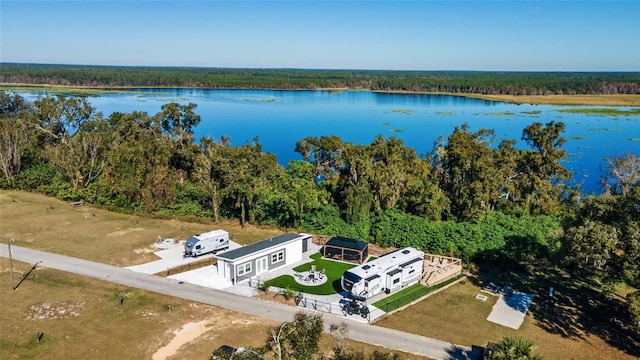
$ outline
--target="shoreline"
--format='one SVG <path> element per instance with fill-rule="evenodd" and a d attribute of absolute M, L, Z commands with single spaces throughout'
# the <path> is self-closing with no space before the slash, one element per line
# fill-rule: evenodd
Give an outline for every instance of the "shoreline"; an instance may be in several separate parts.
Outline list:
<path fill-rule="evenodd" d="M 345 91 L 362 91 L 378 93 L 426 95 L 445 95 L 481 99 L 489 101 L 504 102 L 516 104 L 549 105 L 574 106 L 625 106 L 629 107 L 640 106 L 640 94 L 618 94 L 590 95 L 586 94 L 570 95 L 491 95 L 468 93 L 424 92 L 414 92 L 398 90 L 392 91 L 387 91 L 364 89 L 336 88 L 296 89 L 279 89 L 249 89 L 253 90 L 311 91 L 330 91 L 334 92 Z M 242 90 L 246 88 L 200 88 L 178 87 L 107 87 L 73 86 L 38 84 L 26 84 L 0 83 L 0 91 L 39 90 L 73 92 L 85 94 L 96 94 L 112 92 L 126 92 L 136 88 L 161 89 L 191 89 L 214 90 Z"/>

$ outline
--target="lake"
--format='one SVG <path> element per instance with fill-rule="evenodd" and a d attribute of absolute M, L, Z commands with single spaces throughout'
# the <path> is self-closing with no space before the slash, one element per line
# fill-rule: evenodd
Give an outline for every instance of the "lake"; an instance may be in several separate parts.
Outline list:
<path fill-rule="evenodd" d="M 151 115 L 159 112 L 162 105 L 169 102 L 194 103 L 198 105 L 195 112 L 203 118 L 195 131 L 196 139 L 206 136 L 218 139 L 228 135 L 235 146 L 250 142 L 257 136 L 265 151 L 274 153 L 281 164 L 286 165 L 289 159 L 302 159 L 295 151 L 295 142 L 308 136 L 337 135 L 345 141 L 360 144 L 370 144 L 378 134 L 387 137 L 395 136 L 422 155 L 431 151 L 435 140 L 441 135 L 448 137 L 457 126 L 467 123 L 473 133 L 481 128 L 496 130 L 496 147 L 502 139 L 516 139 L 518 148 L 525 148 L 526 144 L 521 140 L 522 130 L 533 122 L 563 121 L 567 127 L 563 136 L 568 139 L 564 147 L 571 157 L 563 164 L 575 174 L 573 184 L 582 183 L 585 192 L 598 192 L 601 167 L 606 165 L 605 158 L 630 152 L 640 156 L 640 116 L 610 116 L 564 113 L 557 111 L 578 106 L 522 105 L 445 95 L 403 94 L 392 94 L 361 91 L 291 91 L 250 90 L 160 89 L 137 89 L 133 93 L 107 93 L 89 99 L 93 106 L 107 116 L 113 112 L 145 111 Z M 20 95 L 32 100 L 46 93 L 41 91 L 19 91 Z"/>

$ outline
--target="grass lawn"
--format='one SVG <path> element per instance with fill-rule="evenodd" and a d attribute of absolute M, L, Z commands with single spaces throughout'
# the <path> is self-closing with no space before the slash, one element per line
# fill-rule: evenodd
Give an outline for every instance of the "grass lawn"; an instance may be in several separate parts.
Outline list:
<path fill-rule="evenodd" d="M 77 208 L 72 208 L 69 203 L 34 193 L 1 190 L 0 195 L 0 239 L 15 238 L 15 245 L 71 256 L 118 266 L 130 266 L 159 259 L 153 252 L 160 250 L 153 246 L 158 237 L 180 239 L 184 240 L 192 235 L 216 229 L 223 229 L 229 232 L 233 240 L 241 244 L 251 243 L 277 235 L 282 234 L 282 230 L 247 226 L 243 228 L 236 222 L 229 221 L 216 223 L 202 219 L 198 221 L 183 221 L 172 219 L 159 219 L 111 212 L 87 205 Z"/>
<path fill-rule="evenodd" d="M 292 275 L 283 275 L 268 281 L 271 285 L 282 288 L 288 288 L 310 294 L 325 295 L 335 294 L 342 291 L 340 280 L 345 271 L 356 265 L 324 259 L 323 260 L 321 252 L 311 256 L 313 261 L 294 268 L 295 271 L 300 272 L 309 271 L 312 265 L 315 265 L 318 272 L 325 268 L 325 274 L 328 279 L 324 284 L 317 286 L 307 286 L 297 283 Z"/>
<path fill-rule="evenodd" d="M 524 337 L 538 345 L 538 353 L 547 359 L 634 359 L 640 356 L 640 336 L 615 319 L 624 315 L 623 303 L 618 299 L 609 300 L 595 290 L 590 282 L 555 270 L 533 273 L 516 273 L 502 268 L 488 271 L 480 271 L 477 277 L 454 285 L 416 304 L 381 319 L 375 325 L 402 330 L 467 346 L 475 345 L 484 346 L 488 341 L 495 342 L 507 335 Z M 535 298 L 520 329 L 516 330 L 501 326 L 486 320 L 498 298 L 487 294 L 488 299 L 484 301 L 474 299 L 482 284 L 490 281 L 503 285 L 510 284 L 517 290 L 534 294 Z M 554 287 L 554 303 L 545 300 L 549 285 Z"/>

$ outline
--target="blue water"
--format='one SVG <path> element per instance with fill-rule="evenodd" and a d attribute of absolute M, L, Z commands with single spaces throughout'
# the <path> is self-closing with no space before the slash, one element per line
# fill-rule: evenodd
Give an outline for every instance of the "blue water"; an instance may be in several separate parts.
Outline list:
<path fill-rule="evenodd" d="M 585 192 L 599 192 L 600 169 L 606 165 L 604 158 L 631 152 L 640 157 L 640 116 L 618 117 L 562 113 L 556 111 L 564 107 L 545 105 L 520 105 L 444 95 L 389 94 L 366 92 L 239 90 L 167 89 L 157 90 L 141 89 L 133 93 L 112 93 L 90 98 L 92 105 L 106 116 L 116 111 L 121 112 L 144 111 L 151 115 L 159 112 L 162 105 L 169 102 L 197 103 L 196 111 L 203 119 L 195 131 L 196 139 L 206 136 L 217 139 L 228 135 L 235 146 L 250 142 L 257 136 L 265 151 L 276 154 L 279 162 L 285 164 L 291 159 L 301 159 L 300 155 L 294 152 L 296 141 L 309 136 L 336 135 L 345 141 L 360 144 L 370 144 L 377 135 L 400 138 L 421 155 L 431 151 L 435 140 L 441 135 L 448 137 L 456 127 L 468 122 L 471 132 L 483 128 L 496 130 L 495 147 L 503 139 L 516 139 L 518 148 L 527 148 L 521 138 L 523 129 L 534 122 L 563 121 L 567 127 L 563 136 L 568 140 L 563 148 L 571 155 L 564 165 L 575 174 L 573 184 L 581 183 Z M 20 92 L 24 96 L 33 100 L 39 93 Z"/>

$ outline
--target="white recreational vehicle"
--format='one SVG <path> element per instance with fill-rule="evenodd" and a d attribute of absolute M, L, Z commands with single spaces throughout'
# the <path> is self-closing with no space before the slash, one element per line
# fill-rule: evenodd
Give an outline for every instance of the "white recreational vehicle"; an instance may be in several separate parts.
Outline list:
<path fill-rule="evenodd" d="M 209 253 L 215 253 L 222 250 L 227 250 L 229 247 L 229 233 L 223 230 L 214 230 L 212 231 L 192 236 L 185 242 L 184 253 L 184 257 L 197 257 Z"/>
<path fill-rule="evenodd" d="M 341 281 L 342 288 L 350 294 L 353 298 L 363 300 L 374 296 L 383 291 L 388 294 L 408 285 L 419 282 L 423 271 L 424 257 L 424 252 L 413 248 L 410 247 L 394 251 L 384 255 L 379 258 L 346 271 L 343 275 Z"/>

